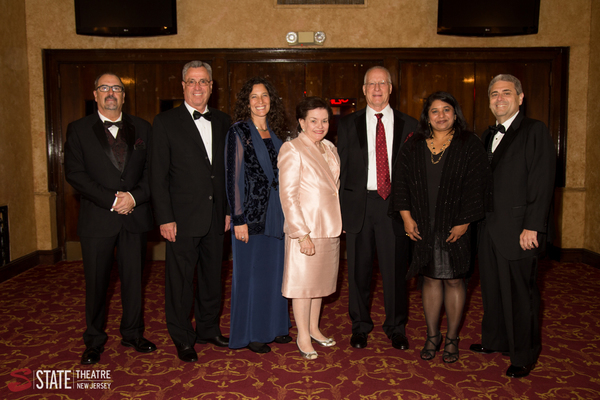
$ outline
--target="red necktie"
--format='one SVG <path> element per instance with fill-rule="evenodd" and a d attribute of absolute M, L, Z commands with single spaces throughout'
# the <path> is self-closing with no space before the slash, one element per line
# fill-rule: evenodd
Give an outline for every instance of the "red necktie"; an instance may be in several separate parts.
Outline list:
<path fill-rule="evenodd" d="M 376 127 L 376 155 L 377 177 L 377 192 L 384 200 L 388 197 L 391 191 L 387 146 L 386 142 L 385 129 L 381 119 L 383 115 L 382 113 L 375 114 L 378 120 Z"/>

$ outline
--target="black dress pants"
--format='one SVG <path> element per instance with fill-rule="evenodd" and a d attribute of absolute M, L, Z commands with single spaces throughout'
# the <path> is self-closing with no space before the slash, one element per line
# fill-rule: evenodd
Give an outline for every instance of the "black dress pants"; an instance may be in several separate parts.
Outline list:
<path fill-rule="evenodd" d="M 482 345 L 487 348 L 499 351 L 509 351 L 512 365 L 523 366 L 535 363 L 541 349 L 539 322 L 540 295 L 537 284 L 538 255 L 512 261 L 505 259 L 498 251 L 486 227 L 482 231 L 479 253 L 479 264 L 484 314 L 482 322 Z"/>
<path fill-rule="evenodd" d="M 130 340 L 143 336 L 144 328 L 142 305 L 142 273 L 146 255 L 147 233 L 132 233 L 123 228 L 117 235 L 110 237 L 80 237 L 86 285 L 86 330 L 82 336 L 87 347 L 95 347 L 103 345 L 107 339 L 107 335 L 104 330 L 106 321 L 106 297 L 113 265 L 115 245 L 121 288 L 121 299 L 123 312 L 120 327 L 120 332 L 123 339 Z"/>
<path fill-rule="evenodd" d="M 386 318 L 383 324 L 383 330 L 389 338 L 395 333 L 405 334 L 405 327 L 408 317 L 408 301 L 405 277 L 407 272 L 408 242 L 408 237 L 395 237 L 392 225 L 392 220 L 388 215 L 389 198 L 385 200 L 373 192 L 368 192 L 364 224 L 360 232 L 356 233 L 346 233 L 349 281 L 349 313 L 352 323 L 352 333 L 367 333 L 371 331 L 374 325 L 370 315 L 371 290 L 373 263 L 376 252 L 382 277 Z"/>
<path fill-rule="evenodd" d="M 224 234 L 224 221 L 217 221 L 214 212 L 209 233 L 202 237 L 185 236 L 178 234 L 175 242 L 166 242 L 166 275 L 165 307 L 167 327 L 172 340 L 176 343 L 193 346 L 197 337 L 201 339 L 211 338 L 220 334 L 219 319 L 222 297 L 221 269 Z M 189 317 L 193 307 L 196 324 L 195 330 Z M 196 290 L 194 290 L 194 277 L 196 277 Z"/>

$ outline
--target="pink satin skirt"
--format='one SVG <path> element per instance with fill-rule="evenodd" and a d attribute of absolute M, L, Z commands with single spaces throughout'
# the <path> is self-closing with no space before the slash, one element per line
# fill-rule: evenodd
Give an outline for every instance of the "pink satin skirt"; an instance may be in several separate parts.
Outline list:
<path fill-rule="evenodd" d="M 286 233 L 285 238 L 285 249 L 284 268 L 282 286 L 282 295 L 287 298 L 317 298 L 327 296 L 335 292 L 339 267 L 340 238 L 311 239 L 315 246 L 315 255 L 307 256 L 301 253 L 298 239 L 290 238 Z"/>

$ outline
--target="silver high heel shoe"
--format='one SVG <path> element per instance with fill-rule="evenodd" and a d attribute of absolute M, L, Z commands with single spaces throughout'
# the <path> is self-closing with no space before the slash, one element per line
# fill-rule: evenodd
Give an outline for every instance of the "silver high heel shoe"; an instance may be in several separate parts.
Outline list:
<path fill-rule="evenodd" d="M 318 356 L 317 352 L 315 351 L 314 351 L 307 353 L 303 351 L 302 350 L 299 346 L 298 342 L 296 341 L 297 346 L 300 353 L 302 357 L 308 360 L 313 360 L 317 358 Z"/>
<path fill-rule="evenodd" d="M 335 345 L 336 345 L 336 341 L 332 338 L 327 338 L 323 341 L 317 339 L 311 336 L 311 340 L 312 339 L 318 343 L 320 345 L 324 347 L 331 347 Z"/>

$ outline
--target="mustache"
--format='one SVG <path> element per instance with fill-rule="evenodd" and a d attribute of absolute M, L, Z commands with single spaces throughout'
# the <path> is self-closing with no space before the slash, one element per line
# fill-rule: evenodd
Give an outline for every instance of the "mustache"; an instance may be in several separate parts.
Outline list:
<path fill-rule="evenodd" d="M 116 99 L 113 95 L 109 95 L 104 99 L 107 100 L 111 99 L 116 101 Z"/>

